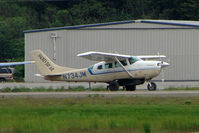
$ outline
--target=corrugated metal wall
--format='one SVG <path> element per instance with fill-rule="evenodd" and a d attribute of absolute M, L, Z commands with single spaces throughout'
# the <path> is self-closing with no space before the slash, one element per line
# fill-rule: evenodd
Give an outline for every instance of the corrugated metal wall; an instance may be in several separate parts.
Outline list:
<path fill-rule="evenodd" d="M 29 53 L 32 50 L 39 48 L 45 52 L 52 60 L 53 58 L 53 40 L 50 36 L 51 33 L 57 33 L 56 44 L 56 60 L 53 60 L 56 63 L 63 66 L 74 67 L 78 68 L 87 67 L 95 62 L 80 58 L 75 56 L 79 53 L 90 51 L 117 52 L 117 53 L 135 55 L 157 54 L 158 52 L 167 56 L 170 62 L 171 66 L 165 69 L 164 76 L 166 80 L 199 80 L 199 62 L 198 64 L 199 52 L 198 54 L 199 46 L 198 44 L 199 40 L 199 29 L 171 29 L 170 28 L 179 28 L 179 26 L 175 26 L 154 24 L 138 23 L 133 23 L 131 24 L 126 24 L 110 26 L 98 27 L 92 27 L 95 28 L 102 28 L 101 30 L 97 29 L 93 30 L 89 28 L 85 29 L 48 31 L 43 32 L 27 33 L 25 35 L 25 54 L 26 60 L 31 60 Z M 29 82 L 39 82 L 43 81 L 42 78 L 34 77 L 34 74 L 39 73 L 35 65 L 26 65 L 25 70 L 25 80 Z M 127 28 L 143 28 L 143 27 L 152 29 L 124 29 Z M 162 79 L 161 75 L 156 79 Z M 114 28 L 112 29 L 102 29 L 104 28 Z M 120 29 L 113 29 L 115 28 L 122 28 Z M 167 28 L 169 29 L 160 29 L 162 28 Z M 185 27 L 180 26 L 181 28 Z"/>

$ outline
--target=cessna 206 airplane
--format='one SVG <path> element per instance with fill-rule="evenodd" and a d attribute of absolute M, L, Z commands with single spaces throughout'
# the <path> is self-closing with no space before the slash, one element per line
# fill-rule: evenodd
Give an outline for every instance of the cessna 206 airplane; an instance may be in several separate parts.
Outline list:
<path fill-rule="evenodd" d="M 143 84 L 146 80 L 148 83 L 148 90 L 156 90 L 156 84 L 153 82 L 151 82 L 151 79 L 159 75 L 162 69 L 170 64 L 162 61 L 155 61 L 153 60 L 163 58 L 167 57 L 163 55 L 149 56 L 135 56 L 116 54 L 111 53 L 95 52 L 95 51 L 78 54 L 77 56 L 85 58 L 90 60 L 97 61 L 102 61 L 87 68 L 79 69 L 59 66 L 55 64 L 40 50 L 35 50 L 31 52 L 32 57 L 41 73 L 40 76 L 44 77 L 44 79 L 53 81 L 57 81 L 80 82 L 104 82 L 110 84 L 106 87 L 112 91 L 116 91 L 119 89 L 119 85 L 125 87 L 127 91 L 134 91 L 137 85 Z"/>

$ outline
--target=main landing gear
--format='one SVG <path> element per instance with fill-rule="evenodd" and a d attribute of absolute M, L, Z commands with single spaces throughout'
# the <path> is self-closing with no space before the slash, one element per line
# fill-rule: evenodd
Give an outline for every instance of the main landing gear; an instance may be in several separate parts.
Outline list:
<path fill-rule="evenodd" d="M 111 81 L 107 87 L 107 89 L 109 89 L 111 91 L 118 91 L 119 89 L 119 83 L 116 81 Z"/>
<path fill-rule="evenodd" d="M 115 81 L 112 81 L 108 83 L 109 85 L 107 86 L 107 90 L 113 91 L 117 91 L 119 90 L 119 86 L 123 86 L 126 90 L 127 91 L 135 91 L 136 89 L 136 85 L 139 85 L 144 83 L 146 81 L 144 80 L 134 80 L 134 82 L 131 81 L 130 83 L 130 80 L 117 80 L 119 81 L 113 80 Z M 156 84 L 153 82 L 148 81 L 147 89 L 150 91 L 155 91 L 157 88 Z"/>
<path fill-rule="evenodd" d="M 119 90 L 119 86 L 120 86 L 118 82 L 116 81 L 111 81 L 107 87 L 107 90 L 114 91 L 118 91 Z M 123 86 L 126 88 L 126 91 L 135 91 L 136 89 L 136 85 L 127 85 Z"/>
<path fill-rule="evenodd" d="M 135 91 L 136 89 L 136 85 L 127 85 L 125 86 L 126 90 L 127 91 Z"/>
<path fill-rule="evenodd" d="M 119 86 L 123 86 L 126 90 L 127 91 L 135 91 L 136 89 L 136 85 L 134 84 L 127 83 L 126 80 L 122 81 L 117 81 L 116 80 L 109 82 L 109 85 L 107 86 L 107 90 L 114 91 L 118 91 L 119 90 Z"/>

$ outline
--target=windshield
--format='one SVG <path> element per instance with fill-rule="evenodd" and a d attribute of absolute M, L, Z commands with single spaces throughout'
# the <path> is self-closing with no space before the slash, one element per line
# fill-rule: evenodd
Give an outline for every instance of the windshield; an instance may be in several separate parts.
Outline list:
<path fill-rule="evenodd" d="M 94 66 L 93 65 L 88 68 L 92 70 Z"/>
<path fill-rule="evenodd" d="M 141 59 L 135 56 L 130 57 L 132 58 L 128 58 L 130 64 L 132 64 L 140 60 Z"/>

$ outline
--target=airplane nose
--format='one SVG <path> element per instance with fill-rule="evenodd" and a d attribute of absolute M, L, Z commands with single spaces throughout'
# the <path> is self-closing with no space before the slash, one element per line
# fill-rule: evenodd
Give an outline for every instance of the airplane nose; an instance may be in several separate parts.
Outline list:
<path fill-rule="evenodd" d="M 161 67 L 162 68 L 169 66 L 170 64 L 166 62 L 162 62 Z"/>

